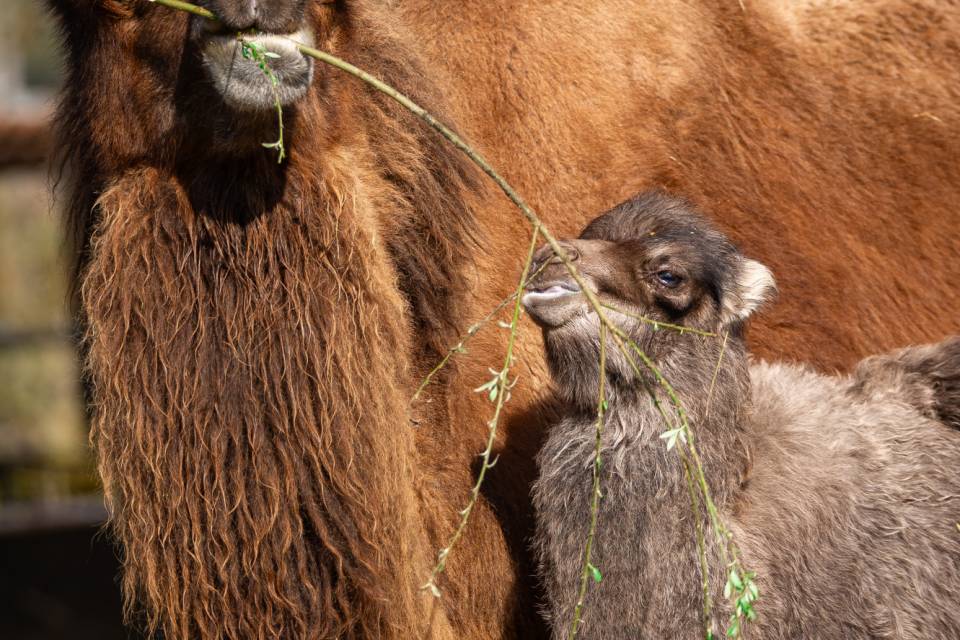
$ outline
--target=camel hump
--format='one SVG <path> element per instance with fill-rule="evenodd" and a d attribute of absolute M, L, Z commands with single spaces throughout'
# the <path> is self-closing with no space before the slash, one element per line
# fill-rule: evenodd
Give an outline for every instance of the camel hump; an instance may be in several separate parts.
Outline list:
<path fill-rule="evenodd" d="M 953 336 L 938 343 L 910 347 L 890 353 L 865 359 L 857 367 L 855 374 L 855 389 L 867 395 L 886 394 L 902 394 L 903 398 L 923 413 L 960 430 L 960 336 Z"/>

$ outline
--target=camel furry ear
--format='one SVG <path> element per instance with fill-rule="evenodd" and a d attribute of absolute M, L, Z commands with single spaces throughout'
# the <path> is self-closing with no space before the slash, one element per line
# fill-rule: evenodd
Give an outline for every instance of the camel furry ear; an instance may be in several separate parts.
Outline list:
<path fill-rule="evenodd" d="M 724 326 L 736 322 L 741 322 L 745 320 L 756 310 L 776 297 L 777 289 L 774 278 L 770 270 L 760 262 L 750 259 L 742 258 L 736 270 L 732 290 L 726 292 L 722 300 L 721 321 Z"/>

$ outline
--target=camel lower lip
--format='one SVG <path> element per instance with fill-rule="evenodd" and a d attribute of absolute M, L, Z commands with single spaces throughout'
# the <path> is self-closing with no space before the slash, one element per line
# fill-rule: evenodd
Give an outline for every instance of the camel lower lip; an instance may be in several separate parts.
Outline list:
<path fill-rule="evenodd" d="M 579 293 L 579 288 L 574 285 L 564 284 L 554 284 L 541 289 L 527 291 L 522 300 L 523 304 L 528 305 L 532 303 L 536 303 L 554 300 Z"/>
<path fill-rule="evenodd" d="M 312 59 L 304 56 L 299 49 L 300 43 L 309 46 L 313 43 L 312 31 L 306 29 L 288 35 L 262 34 L 244 36 L 243 40 L 265 53 L 262 60 L 255 60 L 248 49 L 245 54 L 241 40 L 235 35 L 225 34 L 211 34 L 206 37 L 202 48 L 204 66 L 215 88 L 227 104 L 241 111 L 266 111 L 275 108 L 278 100 L 282 106 L 289 106 L 305 96 L 312 81 L 314 64 Z M 263 62 L 269 74 L 259 66 Z"/>

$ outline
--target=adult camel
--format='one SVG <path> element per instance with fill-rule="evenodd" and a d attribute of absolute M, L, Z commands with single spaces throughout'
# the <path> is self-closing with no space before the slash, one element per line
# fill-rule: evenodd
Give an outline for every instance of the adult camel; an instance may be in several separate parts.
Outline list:
<path fill-rule="evenodd" d="M 529 230 L 510 204 L 438 136 L 381 94 L 329 67 L 313 65 L 273 33 L 306 38 L 397 86 L 473 141 L 560 234 L 571 235 L 596 213 L 651 185 L 684 193 L 716 214 L 718 225 L 779 275 L 784 302 L 752 334 L 753 352 L 778 359 L 814 352 L 817 365 L 842 368 L 869 352 L 939 337 L 955 325 L 960 186 L 956 46 L 960 10 L 907 3 L 641 2 L 213 0 L 202 2 L 222 19 L 219 27 L 143 0 L 48 0 L 62 27 L 68 73 L 59 113 L 60 149 L 70 167 L 69 222 L 78 253 L 76 280 L 93 419 L 93 439 L 125 564 L 124 583 L 130 613 L 169 638 L 460 638 L 531 637 L 541 631 L 528 578 L 529 482 L 540 423 L 535 405 L 547 383 L 536 329 L 526 325 L 519 338 L 519 384 L 495 447 L 502 455 L 434 597 L 420 589 L 468 497 L 491 406 L 470 391 L 503 356 L 503 333 L 491 330 L 411 408 L 415 384 L 461 330 L 514 287 Z M 248 38 L 270 50 L 284 112 L 287 160 L 260 146 L 277 138 L 273 90 L 237 49 L 236 33 L 258 30 Z"/>

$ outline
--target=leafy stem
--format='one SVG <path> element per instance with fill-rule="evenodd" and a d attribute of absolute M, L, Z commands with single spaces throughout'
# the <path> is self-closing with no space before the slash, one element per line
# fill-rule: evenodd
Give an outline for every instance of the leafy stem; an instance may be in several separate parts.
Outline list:
<path fill-rule="evenodd" d="M 470 498 L 465 508 L 460 511 L 460 522 L 445 547 L 438 552 L 438 559 L 428 580 L 421 588 L 429 591 L 436 597 L 441 596 L 436 582 L 440 574 L 445 570 L 448 557 L 454 546 L 461 538 L 466 528 L 471 514 L 479 499 L 480 489 L 487 473 L 496 463 L 497 459 L 491 459 L 499 422 L 504 404 L 509 400 L 511 391 L 516 382 L 516 377 L 510 382 L 509 373 L 514 361 L 514 350 L 521 311 L 521 294 L 527 281 L 540 229 L 535 225 L 524 265 L 514 296 L 514 304 L 511 320 L 508 326 L 509 332 L 504 360 L 501 368 L 493 372 L 493 377 L 474 391 L 486 393 L 495 406 L 493 415 L 488 422 L 488 437 L 484 451 L 480 454 L 482 461 L 479 473 L 471 491 Z"/>
<path fill-rule="evenodd" d="M 411 398 L 411 402 L 416 401 L 438 373 L 447 366 L 453 357 L 458 354 L 466 353 L 466 345 L 482 328 L 492 320 L 506 307 L 518 297 L 518 293 L 542 271 L 548 265 L 544 264 L 535 272 L 524 279 L 522 286 L 515 290 L 507 297 L 502 300 L 487 314 L 480 320 L 469 327 L 456 344 L 449 348 L 444 356 L 421 381 L 417 389 Z"/>
<path fill-rule="evenodd" d="M 667 329 L 675 331 L 681 334 L 689 333 L 705 337 L 716 337 L 717 334 L 690 327 L 657 320 L 641 315 L 604 303 L 603 304 L 604 308 L 637 320 L 651 326 L 654 331 L 661 329 Z"/>
<path fill-rule="evenodd" d="M 591 561 L 592 550 L 596 532 L 600 502 L 602 495 L 600 484 L 602 436 L 607 403 L 605 391 L 606 371 L 606 352 L 607 328 L 601 324 L 599 335 L 600 344 L 599 349 L 599 370 L 597 415 L 595 435 L 595 444 L 592 481 L 592 495 L 590 513 L 590 522 L 583 555 L 583 564 L 578 596 L 568 638 L 572 640 L 576 637 L 577 631 L 580 624 L 589 578 L 593 578 L 598 584 L 602 578 L 601 572 Z"/>
<path fill-rule="evenodd" d="M 269 64 L 269 60 L 279 58 L 279 54 L 266 50 L 263 45 L 257 42 L 245 39 L 242 34 L 238 34 L 238 39 L 241 49 L 241 54 L 243 58 L 254 62 L 268 80 L 274 97 L 274 102 L 277 114 L 279 134 L 275 142 L 261 144 L 264 148 L 278 150 L 278 164 L 282 162 L 286 156 L 284 141 L 283 107 L 281 102 L 278 88 L 279 82 Z"/>

